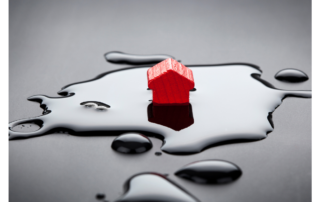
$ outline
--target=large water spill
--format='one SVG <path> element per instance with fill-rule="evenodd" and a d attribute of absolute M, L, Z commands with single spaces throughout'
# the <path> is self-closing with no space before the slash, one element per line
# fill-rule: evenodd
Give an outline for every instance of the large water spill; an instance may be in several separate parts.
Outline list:
<path fill-rule="evenodd" d="M 197 153 L 211 146 L 233 142 L 260 140 L 266 138 L 268 133 L 273 130 L 271 114 L 281 103 L 284 98 L 289 96 L 311 98 L 311 91 L 290 91 L 276 89 L 266 82 L 260 79 L 261 71 L 253 65 L 243 64 L 224 64 L 222 65 L 185 65 L 193 71 L 196 91 L 190 91 L 190 107 L 186 110 L 192 110 L 186 114 L 183 110 L 177 110 L 179 119 L 184 120 L 181 116 L 186 116 L 186 123 L 172 124 L 180 130 L 174 130 L 169 123 L 163 124 L 155 122 L 156 116 L 150 122 L 150 106 L 148 115 L 148 107 L 152 102 L 152 91 L 147 89 L 147 67 L 141 67 L 129 68 L 105 73 L 92 80 L 69 85 L 58 93 L 64 96 L 53 98 L 41 95 L 31 96 L 29 100 L 39 102 L 44 110 L 44 115 L 38 117 L 14 121 L 9 124 L 9 139 L 28 138 L 47 134 L 55 130 L 64 130 L 75 135 L 118 135 L 125 132 L 139 132 L 145 135 L 159 137 L 164 143 L 161 149 L 165 152 L 173 154 L 184 154 Z M 14 131 L 14 126 L 28 123 L 34 123 L 40 126 L 40 130 L 28 132 Z M 169 109 L 164 109 L 166 114 L 172 115 Z M 87 107 L 86 103 L 96 103 L 91 106 Z"/>

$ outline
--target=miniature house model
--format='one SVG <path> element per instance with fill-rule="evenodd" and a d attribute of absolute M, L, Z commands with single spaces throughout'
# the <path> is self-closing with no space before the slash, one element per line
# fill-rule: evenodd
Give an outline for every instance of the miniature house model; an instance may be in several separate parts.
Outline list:
<path fill-rule="evenodd" d="M 159 63 L 151 68 L 147 70 L 148 83 L 148 87 L 153 90 L 153 105 L 184 105 L 189 104 L 189 91 L 194 88 L 194 80 L 192 70 L 191 70 L 180 63 L 173 59 L 169 58 Z"/>

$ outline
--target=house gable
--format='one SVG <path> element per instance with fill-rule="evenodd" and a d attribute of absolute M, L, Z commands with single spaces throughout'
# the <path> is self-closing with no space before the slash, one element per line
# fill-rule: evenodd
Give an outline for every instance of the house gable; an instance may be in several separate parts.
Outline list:
<path fill-rule="evenodd" d="M 194 80 L 192 70 L 186 67 L 182 64 L 175 60 L 171 58 L 170 58 L 161 62 L 149 69 L 148 69 L 147 73 L 148 79 L 148 87 L 152 89 L 153 84 L 152 83 L 159 78 L 160 78 L 168 72 L 170 71 L 174 71 L 185 79 L 189 81 L 190 88 L 189 90 L 193 89 L 194 87 Z"/>

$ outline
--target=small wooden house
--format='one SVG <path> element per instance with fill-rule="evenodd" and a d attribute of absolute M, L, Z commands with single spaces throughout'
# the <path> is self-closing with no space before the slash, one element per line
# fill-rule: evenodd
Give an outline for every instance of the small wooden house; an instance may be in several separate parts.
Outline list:
<path fill-rule="evenodd" d="M 156 105 L 174 105 L 189 104 L 189 91 L 194 88 L 194 80 L 192 70 L 191 70 L 180 63 L 173 59 L 169 58 L 159 63 L 151 68 L 147 70 L 148 83 L 148 87 L 153 90 L 153 103 Z"/>

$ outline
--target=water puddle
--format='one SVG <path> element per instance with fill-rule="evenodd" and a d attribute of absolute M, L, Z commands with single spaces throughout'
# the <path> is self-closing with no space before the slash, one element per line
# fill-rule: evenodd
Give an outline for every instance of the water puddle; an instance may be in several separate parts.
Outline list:
<path fill-rule="evenodd" d="M 162 151 L 172 154 L 190 154 L 200 152 L 209 147 L 233 142 L 254 141 L 266 138 L 268 133 L 273 132 L 272 117 L 272 112 L 281 104 L 283 99 L 287 97 L 294 97 L 311 98 L 311 91 L 290 91 L 277 89 L 264 80 L 260 79 L 261 72 L 256 66 L 247 64 L 223 64 L 221 65 L 185 65 L 193 71 L 195 82 L 196 91 L 190 91 L 190 105 L 182 109 L 164 107 L 156 108 L 152 107 L 152 90 L 147 90 L 148 83 L 146 74 L 149 67 L 134 67 L 108 72 L 100 75 L 96 78 L 91 80 L 68 85 L 59 92 L 62 97 L 49 97 L 42 95 L 31 96 L 28 100 L 40 103 L 45 112 L 42 116 L 14 121 L 9 124 L 9 138 L 14 139 L 35 137 L 47 134 L 58 128 L 74 135 L 85 135 L 89 136 L 100 135 L 106 135 L 113 136 L 122 134 L 126 132 L 136 132 L 148 136 L 153 136 L 163 140 Z M 29 123 L 35 123 L 40 127 L 37 131 L 23 132 L 15 130 L 16 126 Z"/>
<path fill-rule="evenodd" d="M 111 146 L 112 148 L 113 149 L 118 152 L 128 154 L 136 154 L 143 153 L 151 149 L 152 148 L 152 144 L 150 140 L 146 136 L 136 133 L 128 133 L 121 135 L 114 139 Z"/>
<path fill-rule="evenodd" d="M 174 57 L 169 55 L 163 54 L 143 55 L 129 54 L 121 52 L 115 51 L 111 51 L 113 52 L 109 52 L 104 55 L 106 60 L 111 63 L 120 64 L 129 64 L 133 65 L 150 64 L 155 64 L 167 59 L 170 58 L 174 59 Z"/>
<path fill-rule="evenodd" d="M 308 76 L 303 71 L 295 69 L 285 69 L 280 71 L 275 75 L 275 79 L 286 82 L 291 82 L 295 83 L 298 82 L 302 82 L 308 80 Z"/>
<path fill-rule="evenodd" d="M 189 164 L 178 170 L 175 174 L 176 175 L 180 177 L 191 181 L 196 183 L 203 184 L 223 184 L 232 182 L 239 178 L 242 174 L 242 172 L 240 168 L 236 165 L 232 163 L 226 161 L 218 160 L 202 160 L 204 161 L 200 161 Z"/>

